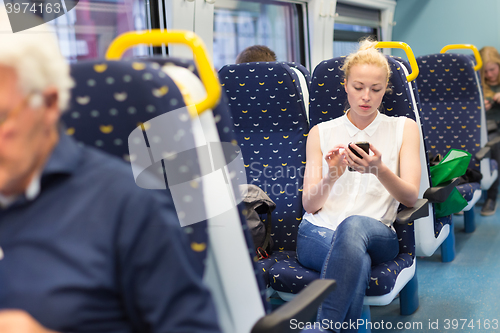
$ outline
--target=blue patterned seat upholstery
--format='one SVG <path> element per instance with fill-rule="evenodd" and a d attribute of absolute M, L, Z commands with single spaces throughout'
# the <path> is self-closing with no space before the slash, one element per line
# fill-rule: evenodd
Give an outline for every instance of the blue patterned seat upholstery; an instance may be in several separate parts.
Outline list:
<path fill-rule="evenodd" d="M 291 67 L 298 69 L 304 76 L 306 80 L 308 89 L 310 88 L 311 78 L 310 72 L 307 69 L 307 68 L 302 65 L 302 64 L 294 62 L 287 62 L 285 63 Z"/>
<path fill-rule="evenodd" d="M 253 262 L 254 270 L 261 293 L 262 301 L 268 313 L 271 307 L 267 301 L 266 287 L 269 282 L 266 274 L 264 274 L 273 263 L 267 259 L 257 262 L 255 258 L 256 256 L 253 242 L 251 234 L 243 214 L 244 205 L 238 205 L 239 221 L 241 222 L 244 236 L 248 250 L 249 255 Z M 222 91 L 220 101 L 212 111 L 215 124 L 221 142 L 226 142 L 231 143 L 236 146 L 238 143 L 234 131 L 234 126 L 232 120 L 227 97 L 224 91 Z M 158 57 L 150 57 L 143 60 L 155 63 L 161 66 L 175 66 L 182 67 L 189 70 L 199 78 L 199 75 L 193 60 L 186 59 Z M 243 182 L 238 179 L 233 179 L 232 183 L 234 192 L 239 190 L 237 186 L 241 183 L 246 183 L 246 176 Z M 237 157 L 235 152 L 225 151 L 227 161 L 232 161 Z M 262 266 L 265 261 L 266 265 Z"/>
<path fill-rule="evenodd" d="M 130 163 L 128 139 L 134 129 L 152 119 L 167 112 L 184 106 L 184 100 L 176 85 L 166 74 L 159 70 L 159 66 L 155 64 L 137 61 L 88 61 L 71 65 L 71 74 L 76 84 L 71 93 L 72 97 L 70 109 L 62 115 L 62 120 L 67 128 L 67 133 L 74 136 L 81 143 L 101 149 Z M 193 266 L 199 274 L 203 274 L 206 255 L 207 241 L 206 220 L 183 228 L 188 235 L 191 245 L 193 257 Z M 186 133 L 181 144 L 178 149 L 195 147 L 192 133 Z M 198 165 L 194 163 L 184 165 L 190 174 L 200 174 Z M 153 172 L 158 172 L 159 176 L 164 179 L 163 170 L 160 164 L 160 168 L 153 168 Z"/>
<path fill-rule="evenodd" d="M 486 124 L 486 111 L 484 107 L 483 96 L 482 94 L 480 75 L 479 71 L 472 72 L 470 71 L 466 71 L 468 76 L 473 73 L 474 80 L 466 79 L 470 82 L 475 80 L 479 98 L 479 105 L 481 109 L 480 128 L 480 146 L 483 147 L 487 144 L 488 138 L 488 132 Z M 495 180 L 498 175 L 498 166 L 497 161 L 488 158 L 484 158 L 480 163 L 480 167 L 483 177 L 481 181 L 481 189 L 489 189 L 492 184 Z M 457 57 L 462 58 L 463 62 L 468 60 L 472 63 L 472 67 L 476 65 L 476 60 L 474 55 L 466 55 L 458 54 Z M 445 58 L 444 61 L 449 61 L 449 58 Z M 444 66 L 442 61 L 440 64 Z"/>
<path fill-rule="evenodd" d="M 317 124 L 329 120 L 334 119 L 342 115 L 347 102 L 347 96 L 345 93 L 343 79 L 343 73 L 340 69 L 344 61 L 345 57 L 340 57 L 323 61 L 316 67 L 313 73 L 312 84 L 310 99 L 311 108 L 310 117 L 310 126 L 312 127 Z M 390 80 L 391 87 L 393 91 L 392 93 L 387 93 L 383 100 L 384 113 L 390 116 L 405 116 L 415 120 L 415 114 L 412 105 L 412 100 L 410 90 L 407 84 L 403 84 L 402 80 L 404 80 L 403 69 L 394 61 L 390 59 L 391 69 L 393 73 Z"/>
<path fill-rule="evenodd" d="M 433 220 L 435 240 L 430 240 L 429 234 L 427 230 L 428 225 L 423 223 L 421 219 L 415 227 L 416 241 L 416 252 L 417 256 L 428 256 L 432 255 L 440 244 L 441 244 L 443 262 L 453 261 L 455 255 L 454 240 L 453 232 L 452 225 L 452 215 L 436 218 L 433 209 L 432 213 L 428 218 Z M 409 83 L 414 101 L 414 109 L 419 111 L 420 116 L 419 118 L 421 126 L 421 133 L 426 137 L 428 125 L 422 117 L 421 108 L 421 104 L 417 80 L 414 80 Z M 425 152 L 421 158 L 425 157 L 427 160 L 426 166 L 427 176 L 425 183 L 421 185 L 420 191 L 421 193 L 432 184 L 430 176 L 428 156 L 428 144 L 425 138 L 421 143 Z M 410 70 L 410 64 L 406 60 L 399 58 L 393 58 L 405 66 L 407 72 Z"/>
<path fill-rule="evenodd" d="M 311 86 L 310 97 L 310 125 L 313 126 L 321 122 L 336 118 L 343 115 L 347 99 L 344 87 L 343 73 L 340 69 L 346 57 L 340 57 L 322 61 L 314 70 Z M 396 278 L 403 269 L 413 266 L 415 254 L 414 222 L 407 225 L 394 224 L 400 244 L 400 253 L 394 261 L 384 263 L 372 268 L 371 280 L 366 292 L 366 296 L 380 296 L 390 293 L 395 286 Z M 384 113 L 393 116 L 406 116 L 415 120 L 415 115 L 412 104 L 411 92 L 400 64 L 389 57 L 389 61 L 393 73 L 390 80 L 392 93 L 385 96 L 383 100 Z"/>
<path fill-rule="evenodd" d="M 272 235 L 275 250 L 295 250 L 296 244 L 297 228 L 303 216 L 301 196 L 305 155 L 305 145 L 308 128 L 301 92 L 295 72 L 286 64 L 275 62 L 268 63 L 248 63 L 224 66 L 219 72 L 219 77 L 228 97 L 238 143 L 242 150 L 245 164 L 247 182 L 261 187 L 277 205 L 272 215 L 273 227 Z"/>
<path fill-rule="evenodd" d="M 323 121 L 329 120 L 340 116 L 342 111 L 345 107 L 347 100 L 343 85 L 343 74 L 340 68 L 344 61 L 342 57 L 324 61 L 318 65 L 314 71 L 310 99 L 310 122 L 311 126 Z M 421 124 L 421 132 L 425 133 L 425 123 L 423 123 L 418 111 L 420 102 L 416 82 L 412 81 L 410 85 L 406 80 L 406 68 L 410 67 L 406 61 L 400 58 L 388 57 L 393 73 L 390 80 L 392 92 L 384 97 L 383 104 L 386 114 L 391 115 L 403 115 L 415 120 Z M 431 256 L 442 243 L 447 239 L 452 219 L 448 217 L 435 219 L 431 204 L 429 217 L 420 219 L 415 227 L 416 254 L 422 256 Z M 420 189 L 420 196 L 430 185 L 430 175 L 426 152 L 427 150 L 427 143 L 424 139 L 421 143 L 421 159 L 427 161 L 422 168 L 422 173 Z M 435 235 L 435 239 L 431 239 L 431 235 Z"/>
<path fill-rule="evenodd" d="M 295 255 L 297 230 L 303 215 L 301 196 L 305 156 L 305 146 L 308 126 L 296 73 L 288 65 L 281 63 L 250 63 L 224 66 L 218 74 L 229 98 L 229 104 L 232 114 L 236 136 L 244 156 L 247 182 L 260 186 L 277 205 L 272 215 L 274 251 L 270 258 L 257 261 L 258 272 L 262 275 L 267 286 L 270 282 L 269 269 L 276 263 Z"/>
<path fill-rule="evenodd" d="M 271 268 L 269 273 L 270 285 L 274 290 L 296 294 L 314 280 L 320 278 L 320 273 L 316 271 L 306 268 L 299 263 L 294 254 L 284 250 L 286 258 L 275 263 Z M 396 283 L 396 278 L 403 269 L 410 267 L 413 263 L 415 248 L 414 241 L 411 245 L 400 240 L 400 253 L 395 260 L 383 263 L 377 266 L 372 267 L 371 278 L 369 285 L 366 291 L 366 296 L 377 296 L 384 295 L 392 291 Z M 408 238 L 407 234 L 413 234 L 413 223 L 410 225 L 404 225 L 396 227 L 398 235 L 398 239 Z"/>
<path fill-rule="evenodd" d="M 210 246 L 205 281 L 214 294 L 219 296 L 214 299 L 217 307 L 219 319 L 223 333 L 250 331 L 256 320 L 260 321 L 265 314 L 262 310 L 262 305 L 256 297 L 259 289 L 263 297 L 264 309 L 270 312 L 269 304 L 266 299 L 266 289 L 257 278 L 256 285 L 251 263 L 255 257 L 251 236 L 242 214 L 242 204 L 237 209 L 226 202 L 221 203 L 228 211 L 209 218 L 209 226 L 210 239 L 215 240 Z M 227 101 L 224 92 L 218 105 L 211 111 L 205 112 L 192 122 L 200 125 L 197 129 L 197 134 L 203 133 L 206 139 L 214 143 L 219 142 L 237 144 Z M 187 62 L 175 64 L 184 67 L 182 72 L 177 69 L 168 72 L 176 82 L 188 88 L 186 92 L 192 97 L 197 95 L 196 89 L 190 89 L 189 82 L 194 87 L 199 81 L 196 77 L 189 73 L 184 68 L 191 69 Z M 234 165 L 228 163 L 239 157 L 238 150 L 225 150 L 223 155 L 212 156 L 215 164 L 220 163 L 227 163 L 229 180 L 235 185 L 233 171 Z M 301 302 L 291 306 L 295 309 L 310 309 L 305 312 L 310 312 L 313 304 Z M 209 180 L 207 184 L 214 186 L 225 186 L 228 178 L 220 179 L 214 183 Z M 152 59 L 155 63 L 163 63 L 163 60 Z M 226 198 L 218 198 L 216 205 Z M 188 82 L 183 80 L 186 76 L 190 77 Z M 305 293 L 318 292 L 313 289 Z M 259 331 L 253 327 L 252 331 Z M 325 288 L 323 293 L 328 292 Z M 238 189 L 233 186 L 234 191 Z"/>
<path fill-rule="evenodd" d="M 475 155 L 482 147 L 482 135 L 486 138 L 485 124 L 482 113 L 482 100 L 479 83 L 473 68 L 474 64 L 470 57 L 464 55 L 447 53 L 449 54 L 435 54 L 418 57 L 417 61 L 422 74 L 419 80 L 419 92 L 421 103 L 422 114 L 426 127 L 426 139 L 430 153 L 434 155 L 440 154 L 444 156 L 451 148 L 465 150 L 471 153 L 472 157 L 469 167 L 481 171 L 481 164 L 486 162 L 490 166 L 489 160 L 484 162 L 477 160 Z M 456 187 L 468 200 L 469 204 L 464 210 L 470 212 L 465 217 L 466 231 L 474 231 L 474 217 L 472 208 L 481 195 L 479 184 L 465 184 Z"/>

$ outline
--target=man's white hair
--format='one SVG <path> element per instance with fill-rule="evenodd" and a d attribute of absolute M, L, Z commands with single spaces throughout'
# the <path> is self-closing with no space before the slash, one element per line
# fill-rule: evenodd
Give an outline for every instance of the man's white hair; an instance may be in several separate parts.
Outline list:
<path fill-rule="evenodd" d="M 18 76 L 20 89 L 26 94 L 35 93 L 40 93 L 45 89 L 52 86 L 57 88 L 58 92 L 58 106 L 62 113 L 68 106 L 70 97 L 70 90 L 73 85 L 73 80 L 71 79 L 69 65 L 61 53 L 54 33 L 49 29 L 48 24 L 43 24 L 21 32 L 13 33 L 9 23 L 9 19 L 7 15 L 3 1 L 0 1 L 0 65 L 2 65 L 14 68 Z M 31 103 L 38 101 L 41 102 L 41 98 L 34 98 Z"/>

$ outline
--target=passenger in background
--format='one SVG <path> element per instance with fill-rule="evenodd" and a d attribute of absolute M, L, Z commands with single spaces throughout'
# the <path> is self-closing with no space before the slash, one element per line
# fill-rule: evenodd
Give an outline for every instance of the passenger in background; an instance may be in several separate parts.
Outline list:
<path fill-rule="evenodd" d="M 5 10 L 0 9 L 0 28 L 2 32 L 0 47 L 0 304 L 0 332 L 32 333 L 55 332 L 214 332 L 220 332 L 214 307 L 209 293 L 190 265 L 187 239 L 180 226 L 172 200 L 165 192 L 140 189 L 135 183 L 127 164 L 92 148 L 79 146 L 59 125 L 60 114 L 67 106 L 72 83 L 67 62 L 60 53 L 56 39 L 43 25 L 15 34 L 6 32 L 11 31 Z"/>
<path fill-rule="evenodd" d="M 237 56 L 236 60 L 236 64 L 252 62 L 272 62 L 277 61 L 275 52 L 270 49 L 266 46 L 262 45 L 255 45 L 246 48 Z"/>
<path fill-rule="evenodd" d="M 421 174 L 419 156 L 419 129 L 413 120 L 402 117 L 389 117 L 378 111 L 387 88 L 391 71 L 387 60 L 375 47 L 375 42 L 366 40 L 361 43 L 359 51 L 348 56 L 342 68 L 345 76 L 344 85 L 350 107 L 342 117 L 318 124 L 311 129 L 307 141 L 307 160 L 304 182 L 303 203 L 306 213 L 299 227 L 297 242 L 297 258 L 305 266 L 321 272 L 321 278 L 336 279 L 338 288 L 328 296 L 319 309 L 317 319 L 321 324 L 325 320 L 338 324 L 330 326 L 333 331 L 342 326 L 342 331 L 350 331 L 351 324 L 360 318 L 366 289 L 370 280 L 372 266 L 395 258 L 399 251 L 398 238 L 393 226 L 399 203 L 411 208 L 417 201 Z M 369 141 L 371 153 L 367 154 L 355 145 L 351 145 L 361 158 L 355 156 L 348 147 L 349 142 Z M 354 171 L 347 171 L 347 167 L 351 167 Z"/>
<path fill-rule="evenodd" d="M 483 62 L 483 66 L 480 71 L 484 99 L 484 103 L 486 111 L 486 117 L 488 122 L 495 122 L 497 126 L 500 125 L 500 56 L 497 50 L 491 46 L 485 46 L 479 51 Z M 492 215 L 496 212 L 497 203 L 496 202 L 498 193 L 499 179 L 498 177 L 488 190 L 486 200 L 481 210 L 481 215 L 487 216 Z M 498 165 L 500 165 L 500 145 L 496 144 L 491 151 L 491 158 L 497 161 Z M 492 135 L 499 135 L 495 131 Z"/>

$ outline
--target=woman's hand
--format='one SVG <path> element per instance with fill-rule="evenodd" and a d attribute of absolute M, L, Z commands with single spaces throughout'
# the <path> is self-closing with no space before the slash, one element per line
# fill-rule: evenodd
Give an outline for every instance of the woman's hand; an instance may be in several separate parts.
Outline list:
<path fill-rule="evenodd" d="M 491 109 L 492 105 L 491 101 L 489 99 L 485 99 L 484 102 L 486 112 L 487 111 L 489 111 Z"/>
<path fill-rule="evenodd" d="M 344 173 L 347 166 L 347 162 L 345 156 L 346 147 L 342 144 L 337 145 L 325 155 L 325 160 L 327 163 L 329 168 L 329 172 L 330 176 L 334 176 L 339 177 Z"/>
<path fill-rule="evenodd" d="M 382 157 L 381 153 L 372 145 L 370 145 L 370 149 L 373 153 L 373 155 L 369 155 L 362 149 L 353 143 L 349 146 L 359 153 L 362 158 L 357 157 L 350 149 L 345 149 L 346 155 L 346 159 L 348 166 L 357 171 L 361 173 L 371 173 L 377 175 L 382 163 L 381 157 Z"/>

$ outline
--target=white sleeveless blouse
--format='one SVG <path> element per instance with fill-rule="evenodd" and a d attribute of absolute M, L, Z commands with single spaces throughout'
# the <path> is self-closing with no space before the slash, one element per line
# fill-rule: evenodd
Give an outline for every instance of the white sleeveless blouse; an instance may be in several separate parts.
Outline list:
<path fill-rule="evenodd" d="M 391 227 L 395 219 L 399 204 L 373 174 L 364 174 L 346 169 L 342 176 L 334 183 L 327 200 L 322 208 L 314 214 L 306 213 L 303 218 L 317 226 L 324 227 L 334 230 L 346 218 L 353 215 L 361 215 L 374 218 Z M 406 117 L 392 117 L 379 113 L 371 124 L 363 130 L 359 129 L 350 122 L 346 112 L 344 116 L 318 124 L 321 149 L 323 156 L 322 172 L 324 178 L 328 170 L 328 166 L 324 158 L 334 145 L 341 143 L 346 145 L 351 142 L 367 141 L 382 153 L 382 162 L 393 172 L 399 176 L 399 154 L 403 139 L 403 134 Z"/>

